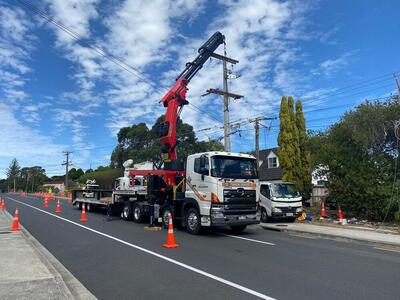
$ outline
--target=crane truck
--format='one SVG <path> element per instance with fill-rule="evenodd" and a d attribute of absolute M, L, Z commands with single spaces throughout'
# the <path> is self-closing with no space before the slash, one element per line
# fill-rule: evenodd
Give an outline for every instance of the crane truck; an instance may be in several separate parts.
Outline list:
<path fill-rule="evenodd" d="M 137 178 L 144 179 L 140 182 L 146 185 L 145 195 L 134 192 L 127 194 L 120 190 L 112 192 L 120 194 L 111 197 L 114 204 L 118 204 L 121 210 L 121 214 L 124 219 L 132 219 L 138 223 L 147 216 L 153 226 L 159 221 L 165 226 L 168 222 L 168 213 L 172 215 L 174 223 L 185 228 L 190 234 L 199 234 L 204 227 L 230 227 L 233 232 L 242 232 L 247 225 L 260 223 L 261 216 L 257 190 L 258 182 L 257 163 L 255 157 L 247 154 L 217 151 L 206 152 L 189 155 L 186 160 L 185 167 L 181 167 L 177 158 L 176 148 L 178 144 L 176 132 L 178 120 L 184 106 L 190 103 L 186 98 L 188 86 L 191 80 L 220 45 L 225 43 L 225 37 L 219 32 L 215 32 L 198 50 L 198 56 L 191 62 L 187 63 L 185 68 L 177 78 L 174 84 L 160 101 L 166 109 L 164 121 L 158 127 L 162 145 L 161 152 L 164 165 L 162 169 L 146 170 L 139 170 L 128 168 L 129 162 L 125 166 L 125 175 L 130 176 L 128 190 L 134 191 Z"/>

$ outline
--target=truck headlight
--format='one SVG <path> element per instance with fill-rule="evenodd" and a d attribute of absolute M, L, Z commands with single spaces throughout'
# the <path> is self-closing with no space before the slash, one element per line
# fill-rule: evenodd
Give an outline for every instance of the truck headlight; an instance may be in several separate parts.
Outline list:
<path fill-rule="evenodd" d="M 275 207 L 271 209 L 273 210 L 272 211 L 277 213 L 281 213 L 283 211 L 279 208 Z"/>
<path fill-rule="evenodd" d="M 215 218 L 224 218 L 224 205 L 212 205 L 211 208 L 211 215 Z"/>

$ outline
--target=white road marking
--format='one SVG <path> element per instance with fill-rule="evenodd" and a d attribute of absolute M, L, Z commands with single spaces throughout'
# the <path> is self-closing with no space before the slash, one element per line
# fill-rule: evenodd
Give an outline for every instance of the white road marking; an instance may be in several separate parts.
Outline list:
<path fill-rule="evenodd" d="M 43 210 L 36 207 L 17 200 L 9 197 L 5 197 L 13 201 L 34 209 L 59 219 L 70 223 L 87 230 L 102 236 L 113 240 L 123 244 L 154 256 L 179 266 L 204 276 L 215 280 L 219 282 L 237 289 L 260 298 L 270 300 L 275 300 L 275 298 L 270 297 L 261 293 L 238 284 L 215 275 L 209 273 L 186 264 L 157 253 L 139 246 L 130 243 L 120 239 L 104 233 L 83 225 L 70 220 L 48 212 L 48 211 Z"/>
<path fill-rule="evenodd" d="M 230 237 L 244 240 L 253 242 L 258 243 L 274 246 L 276 244 L 272 243 L 263 241 L 252 239 L 246 238 L 239 236 L 226 234 L 222 234 L 222 235 Z"/>
<path fill-rule="evenodd" d="M 393 252 L 400 253 L 400 250 L 388 248 L 374 247 L 375 249 L 387 251 Z"/>

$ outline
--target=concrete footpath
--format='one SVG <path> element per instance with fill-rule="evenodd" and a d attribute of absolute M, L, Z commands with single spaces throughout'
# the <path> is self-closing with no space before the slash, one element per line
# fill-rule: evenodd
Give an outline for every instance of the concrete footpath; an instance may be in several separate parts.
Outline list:
<path fill-rule="evenodd" d="M 64 266 L 27 231 L 21 225 L 21 231 L 15 232 L 10 231 L 12 220 L 11 215 L 6 211 L 0 211 L 0 299 L 96 299 Z"/>
<path fill-rule="evenodd" d="M 389 245 L 393 246 L 400 247 L 400 235 L 395 234 L 383 233 L 378 232 L 344 228 L 338 227 L 321 226 L 319 225 L 303 223 L 261 223 L 261 226 L 265 229 L 277 231 L 292 232 L 309 234 L 318 236 L 324 238 L 329 238 L 334 239 L 358 241 L 376 244 L 380 244 Z"/>

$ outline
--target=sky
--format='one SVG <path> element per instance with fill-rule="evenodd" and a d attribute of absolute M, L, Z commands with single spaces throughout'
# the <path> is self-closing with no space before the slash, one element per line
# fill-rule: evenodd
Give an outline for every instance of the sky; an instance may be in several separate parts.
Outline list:
<path fill-rule="evenodd" d="M 254 124 L 247 122 L 249 118 L 260 117 L 273 118 L 278 116 L 280 100 L 283 95 L 291 95 L 302 100 L 308 130 L 323 130 L 340 119 L 341 115 L 366 99 L 373 99 L 398 93 L 391 73 L 400 71 L 399 53 L 400 43 L 396 37 L 400 31 L 400 1 L 342 0 L 333 1 L 267 0 L 182 1 L 100 0 L 0 0 L 0 178 L 5 178 L 4 172 L 12 159 L 16 157 L 21 166 L 43 165 L 49 176 L 64 174 L 63 151 L 72 151 L 71 158 L 73 167 L 87 169 L 109 164 L 109 158 L 117 142 L 116 136 L 120 128 L 142 122 L 151 126 L 164 109 L 158 102 L 170 87 L 187 62 L 195 58 L 199 47 L 217 30 L 225 35 L 227 56 L 237 59 L 239 63 L 229 67 L 233 77 L 229 81 L 229 90 L 245 97 L 230 102 L 230 119 L 234 125 L 237 119 L 241 125 L 234 128 L 231 137 L 232 151 L 254 151 Z M 190 83 L 187 97 L 190 104 L 185 106 L 181 116 L 183 121 L 193 125 L 199 140 L 223 138 L 223 102 L 220 95 L 202 96 L 208 88 L 222 88 L 222 63 L 214 59 L 208 61 Z M 280 120 L 263 120 L 260 138 L 260 149 L 275 147 Z M 224 50 L 221 45 L 216 52 L 221 54 Z"/>

